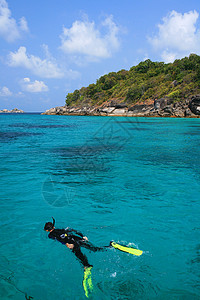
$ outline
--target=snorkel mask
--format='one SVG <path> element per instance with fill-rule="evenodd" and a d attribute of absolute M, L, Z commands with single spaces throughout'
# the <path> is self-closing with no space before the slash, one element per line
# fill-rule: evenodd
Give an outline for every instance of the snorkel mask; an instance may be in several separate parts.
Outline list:
<path fill-rule="evenodd" d="M 45 232 L 46 231 L 50 231 L 54 228 L 55 222 L 55 220 L 52 216 L 53 222 L 47 222 L 44 227 Z"/>

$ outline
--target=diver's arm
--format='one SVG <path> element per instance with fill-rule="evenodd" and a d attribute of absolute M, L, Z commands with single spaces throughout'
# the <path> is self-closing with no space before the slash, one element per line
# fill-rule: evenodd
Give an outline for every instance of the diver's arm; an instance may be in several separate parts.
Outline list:
<path fill-rule="evenodd" d="M 68 227 L 64 230 L 68 233 L 69 233 L 73 232 L 80 236 L 80 237 L 86 241 L 88 241 L 88 239 L 85 235 L 84 237 L 83 234 L 81 232 L 71 228 Z"/>
<path fill-rule="evenodd" d="M 73 232 L 80 236 L 80 237 L 84 238 L 83 234 L 81 232 L 71 228 L 68 227 L 64 230 L 68 233 L 69 233 Z"/>
<path fill-rule="evenodd" d="M 69 249 L 73 249 L 74 248 L 74 244 L 72 244 L 66 243 L 66 245 Z"/>

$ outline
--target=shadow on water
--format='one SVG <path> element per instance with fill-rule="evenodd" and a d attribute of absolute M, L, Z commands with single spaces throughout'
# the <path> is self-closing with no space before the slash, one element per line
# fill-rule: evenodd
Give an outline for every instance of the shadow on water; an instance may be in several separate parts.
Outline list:
<path fill-rule="evenodd" d="M 66 159 L 68 158 L 75 157 L 90 156 L 90 155 L 94 156 L 98 155 L 103 152 L 116 151 L 114 150 L 118 148 L 118 145 L 116 144 L 104 145 L 106 144 L 86 144 L 88 145 L 78 146 L 74 146 L 60 147 L 56 147 L 50 150 L 50 151 L 54 153 L 62 158 Z"/>
<path fill-rule="evenodd" d="M 200 263 L 200 244 L 198 244 L 196 248 L 196 257 L 193 259 L 191 261 L 192 265 L 194 263 Z M 199 274 L 200 276 L 200 271 Z"/>
<path fill-rule="evenodd" d="M 199 243 L 196 247 L 195 252 L 196 252 L 192 259 L 188 262 L 188 264 L 190 268 L 190 272 L 194 274 L 196 278 L 197 275 L 197 279 L 192 281 L 194 282 L 192 283 L 194 288 L 198 288 L 199 287 L 200 273 L 200 245 Z M 198 231 L 199 233 L 199 228 Z"/>
<path fill-rule="evenodd" d="M 111 144 L 88 144 L 83 146 L 65 147 L 57 147 L 51 150 L 57 155 L 59 166 L 59 172 L 56 171 L 58 170 L 57 165 L 54 173 L 52 174 L 59 175 L 76 175 L 79 173 L 84 173 L 89 175 L 90 172 L 94 173 L 103 171 L 104 172 L 109 171 L 110 167 L 109 165 L 111 156 L 119 150 L 119 146 L 116 142 Z M 62 162 L 59 162 L 60 159 L 62 159 Z"/>
<path fill-rule="evenodd" d="M 149 131 L 152 129 L 150 128 L 144 128 L 138 127 L 140 128 L 128 128 L 128 130 L 130 130 L 135 131 L 133 130 L 138 131 Z"/>
<path fill-rule="evenodd" d="M 120 279 L 114 278 L 115 279 L 111 282 L 102 282 L 97 284 L 98 287 L 102 292 L 109 291 L 110 298 L 108 299 L 119 299 L 117 300 L 124 299 L 128 300 L 137 299 L 149 299 L 153 298 L 157 296 L 158 292 L 157 293 L 158 288 L 150 283 L 136 279 L 132 278 L 128 279 L 118 278 Z"/>
<path fill-rule="evenodd" d="M 38 124 L 34 125 L 36 124 L 21 123 L 17 123 L 15 124 L 10 124 L 9 127 L 24 128 L 29 129 L 33 129 L 33 128 L 37 129 L 38 127 L 38 129 L 49 128 L 47 129 L 56 128 L 73 128 L 78 126 L 74 124 L 62 124 L 64 125 L 56 124 L 48 124 L 44 125 Z"/>
<path fill-rule="evenodd" d="M 0 142 L 4 142 L 9 141 L 13 139 L 24 137 L 26 137 L 38 135 L 42 135 L 42 133 L 38 133 L 22 132 L 11 132 L 7 131 L 9 132 L 0 132 Z"/>
<path fill-rule="evenodd" d="M 86 144 L 83 146 L 78 146 L 56 147 L 50 150 L 55 156 L 54 164 L 51 166 L 50 171 L 43 185 L 42 192 L 45 199 L 50 205 L 62 207 L 70 203 L 75 197 L 78 192 L 80 197 L 81 190 L 85 190 L 86 186 L 93 188 L 101 182 L 106 182 L 110 169 L 111 156 L 118 148 L 118 144 L 102 144 Z M 56 202 L 51 203 L 52 199 L 57 199 Z M 100 191 L 101 197 L 103 193 Z"/>
<path fill-rule="evenodd" d="M 153 120 L 155 121 L 139 121 L 141 120 L 133 121 L 129 120 L 127 121 L 118 121 L 118 123 L 131 124 L 137 124 L 139 127 L 140 123 L 142 126 L 142 124 L 147 125 L 156 125 L 154 124 L 158 125 L 162 124 L 166 124 L 167 123 L 159 120 L 157 121 Z"/>

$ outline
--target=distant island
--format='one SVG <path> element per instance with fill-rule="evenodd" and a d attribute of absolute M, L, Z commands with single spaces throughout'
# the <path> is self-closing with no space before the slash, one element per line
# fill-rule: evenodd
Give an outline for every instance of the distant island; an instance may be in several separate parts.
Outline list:
<path fill-rule="evenodd" d="M 54 114 L 61 115 L 90 115 L 113 116 L 147 116 L 176 117 L 200 117 L 200 55 L 193 54 L 182 59 L 178 59 L 171 63 L 166 64 L 162 62 L 153 62 L 149 59 L 139 63 L 137 66 L 133 66 L 129 71 L 125 70 L 121 70 L 118 72 L 112 72 L 99 78 L 96 83 L 67 94 L 64 106 L 52 108 L 43 113 L 50 115 Z"/>
<path fill-rule="evenodd" d="M 24 111 L 16 108 L 15 108 L 11 110 L 6 109 L 0 110 L 0 113 L 24 113 Z"/>

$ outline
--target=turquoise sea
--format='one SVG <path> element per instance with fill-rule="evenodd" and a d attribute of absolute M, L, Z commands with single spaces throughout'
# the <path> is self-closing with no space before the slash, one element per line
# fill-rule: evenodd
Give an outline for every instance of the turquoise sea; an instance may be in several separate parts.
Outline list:
<path fill-rule="evenodd" d="M 47 234 L 43 229 L 45 222 L 50 221 L 52 216 L 56 219 L 56 226 L 60 228 L 71 227 L 81 231 L 97 246 L 108 245 L 111 239 L 143 250 L 144 254 L 139 257 L 124 253 L 112 248 L 105 252 L 91 253 L 86 249 L 82 249 L 93 266 L 92 273 L 93 291 L 89 299 L 182 299 L 186 300 L 200 299 L 200 119 L 146 118 L 64 116 L 48 116 L 36 114 L 0 115 L 0 269 L 0 299 L 5 300 L 12 299 L 17 300 L 24 299 L 49 300 L 86 299 L 82 283 L 84 270 L 71 251 L 59 243 L 48 239 Z"/>

